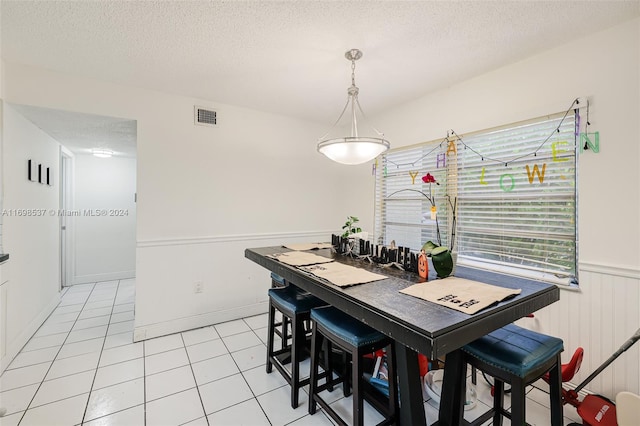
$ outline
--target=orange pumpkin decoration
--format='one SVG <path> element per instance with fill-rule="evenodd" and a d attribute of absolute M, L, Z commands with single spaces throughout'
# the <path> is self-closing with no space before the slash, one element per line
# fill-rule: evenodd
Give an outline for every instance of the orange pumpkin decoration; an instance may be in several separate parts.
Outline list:
<path fill-rule="evenodd" d="M 427 257 L 424 251 L 421 251 L 421 252 L 418 257 L 418 270 L 419 276 L 425 279 L 427 279 L 428 275 L 428 262 Z"/>

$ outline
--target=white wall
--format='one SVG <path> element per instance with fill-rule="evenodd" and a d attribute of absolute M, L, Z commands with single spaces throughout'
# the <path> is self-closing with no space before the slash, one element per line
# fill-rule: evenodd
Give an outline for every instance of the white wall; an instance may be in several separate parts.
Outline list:
<path fill-rule="evenodd" d="M 109 158 L 99 158 L 92 155 L 75 155 L 74 160 L 74 210 L 83 213 L 76 217 L 71 217 L 74 237 L 75 265 L 71 280 L 74 284 L 130 278 L 135 277 L 136 221 L 136 205 L 134 201 L 136 189 L 136 158 L 113 157 Z M 106 211 L 107 215 L 96 215 L 101 211 Z M 88 210 L 92 214 L 85 214 Z"/>
<path fill-rule="evenodd" d="M 561 291 L 561 301 L 536 314 L 536 320 L 522 320 L 521 323 L 564 338 L 567 360 L 577 346 L 584 346 L 586 355 L 581 372 L 574 382 L 579 383 L 616 350 L 640 325 L 640 190 L 640 129 L 638 125 L 640 114 L 640 19 L 629 22 L 429 95 L 385 112 L 372 118 L 396 147 L 442 138 L 450 128 L 459 134 L 476 131 L 566 110 L 574 98 L 585 95 L 591 101 L 591 131 L 600 131 L 600 153 L 586 152 L 579 157 L 579 292 Z M 587 387 L 612 397 L 621 389 L 640 393 L 640 345 L 636 345 Z M 360 190 L 369 194 L 370 183 L 364 181 Z"/>
<path fill-rule="evenodd" d="M 35 126 L 5 102 L 4 106 L 3 137 L 4 211 L 9 213 L 16 209 L 33 209 L 44 210 L 44 215 L 31 217 L 8 214 L 3 217 L 4 226 L 3 247 L 10 255 L 10 260 L 3 270 L 3 277 L 9 281 L 3 287 L 6 306 L 6 350 L 0 362 L 0 371 L 5 369 L 7 365 L 51 312 L 59 300 L 59 224 L 57 215 L 51 215 L 50 210 L 57 212 L 59 201 L 58 187 L 27 181 L 27 160 L 31 159 L 51 168 L 55 176 L 59 169 L 59 144 Z"/>
<path fill-rule="evenodd" d="M 147 338 L 183 329 L 197 327 L 266 310 L 266 290 L 269 284 L 268 273 L 244 259 L 243 248 L 291 241 L 328 240 L 331 231 L 338 231 L 348 214 L 365 215 L 372 205 L 363 205 L 350 191 L 349 182 L 371 179 L 369 166 L 351 168 L 332 163 L 315 151 L 317 137 L 327 131 L 326 126 L 243 108 L 74 77 L 10 63 L 5 63 L 5 98 L 12 102 L 137 120 L 137 173 L 136 338 Z M 211 128 L 193 125 L 193 105 L 213 108 L 218 111 L 219 128 Z M 204 281 L 204 292 L 198 295 L 193 292 L 193 281 Z"/>

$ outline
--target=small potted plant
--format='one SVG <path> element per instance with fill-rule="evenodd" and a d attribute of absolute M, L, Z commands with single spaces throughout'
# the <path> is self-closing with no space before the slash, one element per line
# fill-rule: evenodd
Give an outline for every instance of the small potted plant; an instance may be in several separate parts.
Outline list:
<path fill-rule="evenodd" d="M 359 222 L 359 218 L 355 216 L 348 216 L 346 222 L 342 227 L 343 231 L 342 238 L 347 238 L 348 240 L 347 250 L 346 254 L 359 255 L 359 244 L 357 244 L 357 237 L 359 237 L 363 230 L 356 224 Z"/>
<path fill-rule="evenodd" d="M 343 231 L 342 238 L 349 238 L 352 234 L 356 234 L 362 232 L 362 229 L 356 225 L 360 218 L 353 216 L 348 216 L 345 223 L 342 227 Z"/>

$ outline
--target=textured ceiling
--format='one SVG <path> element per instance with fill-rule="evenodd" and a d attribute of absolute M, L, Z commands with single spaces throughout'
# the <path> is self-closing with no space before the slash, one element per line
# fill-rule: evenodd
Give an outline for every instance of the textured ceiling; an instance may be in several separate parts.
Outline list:
<path fill-rule="evenodd" d="M 360 101 L 366 113 L 371 114 L 543 51 L 640 15 L 640 1 L 280 1 L 12 1 L 2 0 L 2 54 L 5 61 L 27 64 L 63 72 L 200 98 L 313 120 L 331 126 L 346 100 L 346 89 L 350 82 L 350 64 L 343 55 L 349 48 L 360 48 L 365 54 L 356 67 L 356 82 L 360 88 Z"/>
<path fill-rule="evenodd" d="M 132 158 L 136 158 L 136 143 L 137 125 L 135 120 L 126 119 L 57 110 L 23 105 L 9 104 L 34 124 L 73 152 L 79 154 L 89 154 L 92 148 L 106 148 L 112 150 L 116 156 Z"/>

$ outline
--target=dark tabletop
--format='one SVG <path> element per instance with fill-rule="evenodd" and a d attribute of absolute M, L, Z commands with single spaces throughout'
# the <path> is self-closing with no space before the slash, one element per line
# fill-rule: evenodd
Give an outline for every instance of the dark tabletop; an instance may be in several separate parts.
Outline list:
<path fill-rule="evenodd" d="M 559 290 L 555 285 L 492 272 L 457 266 L 455 276 L 508 288 L 521 289 L 521 293 L 515 297 L 471 315 L 424 300 L 400 293 L 399 291 L 416 283 L 425 281 L 416 274 L 380 266 L 334 253 L 329 249 L 318 250 L 313 253 L 334 259 L 338 262 L 355 266 L 387 276 L 384 280 L 341 288 L 287 265 L 265 256 L 270 254 L 291 251 L 283 246 L 246 249 L 245 257 L 281 276 L 288 281 L 310 292 L 408 347 L 433 359 L 440 357 L 492 331 L 559 300 Z M 435 279 L 434 275 L 431 267 L 429 280 Z"/>

